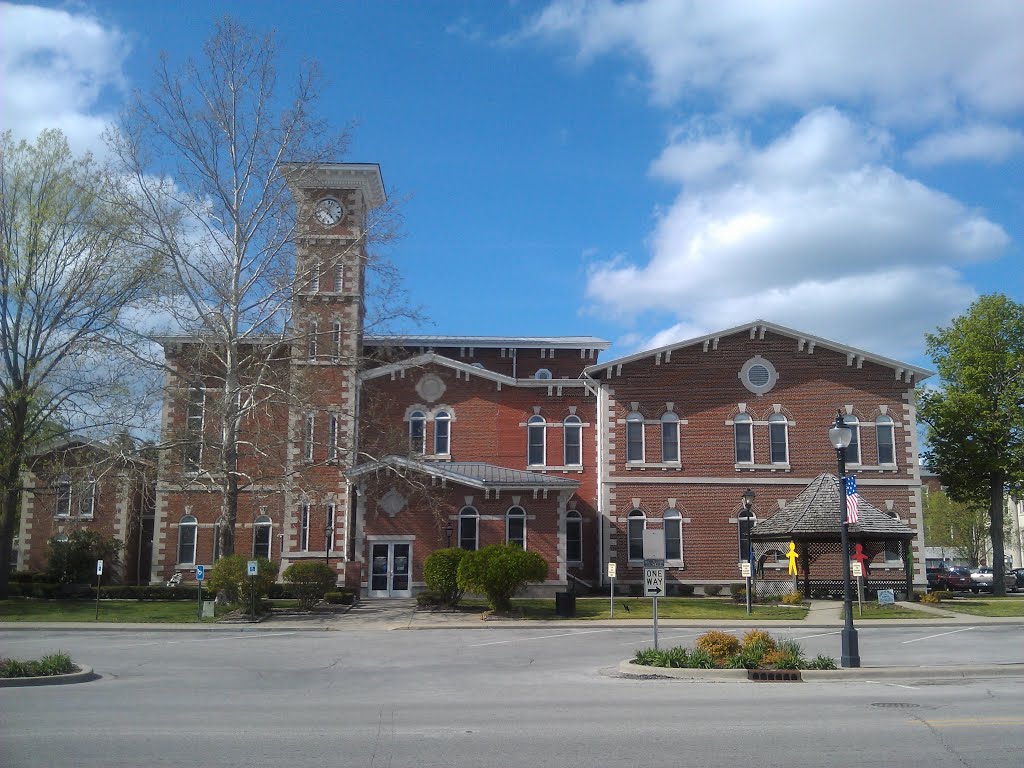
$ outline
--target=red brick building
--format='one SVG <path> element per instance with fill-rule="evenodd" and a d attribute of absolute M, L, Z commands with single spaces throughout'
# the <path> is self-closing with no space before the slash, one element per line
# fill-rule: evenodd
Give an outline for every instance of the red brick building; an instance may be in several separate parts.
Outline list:
<path fill-rule="evenodd" d="M 753 490 L 756 519 L 766 520 L 821 474 L 837 471 L 827 431 L 840 411 L 855 434 L 847 462 L 865 499 L 915 528 L 915 580 L 924 583 L 914 388 L 930 371 L 760 320 L 710 335 L 606 362 L 598 359 L 609 344 L 591 337 L 364 337 L 367 211 L 385 199 L 379 171 L 375 165 L 341 164 L 291 176 L 303 233 L 298 243 L 294 335 L 276 362 L 278 386 L 300 396 L 264 404 L 243 426 L 251 449 L 241 459 L 249 479 L 239 504 L 235 551 L 269 556 L 283 567 L 304 559 L 325 559 L 343 583 L 372 596 L 408 596 L 423 588 L 423 562 L 432 551 L 449 544 L 473 548 L 512 540 L 542 554 L 550 566 L 544 590 L 562 589 L 574 579 L 595 587 L 606 584 L 607 565 L 616 562 L 618 584 L 641 584 L 643 530 L 664 531 L 668 584 L 708 585 L 739 581 L 738 525 L 744 490 Z M 194 354 L 197 339 L 165 339 L 166 356 L 174 367 L 165 402 L 151 579 L 162 582 L 178 571 L 190 580 L 197 564 L 214 565 L 221 498 L 201 481 L 203 458 L 189 440 L 209 428 L 203 412 L 217 402 L 217 387 Z"/>

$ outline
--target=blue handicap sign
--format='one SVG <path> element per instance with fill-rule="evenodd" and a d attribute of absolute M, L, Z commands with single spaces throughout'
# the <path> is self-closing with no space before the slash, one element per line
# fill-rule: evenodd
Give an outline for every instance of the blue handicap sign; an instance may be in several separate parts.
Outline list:
<path fill-rule="evenodd" d="M 202 565 L 196 565 L 196 571 L 195 576 L 197 581 L 202 582 L 205 577 L 205 567 Z"/>

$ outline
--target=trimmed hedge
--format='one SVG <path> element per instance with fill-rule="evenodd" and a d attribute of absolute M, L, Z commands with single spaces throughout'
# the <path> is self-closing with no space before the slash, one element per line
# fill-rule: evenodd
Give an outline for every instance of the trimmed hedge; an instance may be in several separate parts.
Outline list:
<path fill-rule="evenodd" d="M 330 604 L 341 605 L 353 605 L 356 601 L 356 596 L 353 590 L 341 590 L 339 591 L 330 591 L 325 593 L 323 597 L 324 601 Z"/>

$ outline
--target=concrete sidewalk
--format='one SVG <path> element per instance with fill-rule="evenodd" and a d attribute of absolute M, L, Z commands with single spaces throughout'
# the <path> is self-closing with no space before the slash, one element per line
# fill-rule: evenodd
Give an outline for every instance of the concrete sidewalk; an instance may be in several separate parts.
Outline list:
<path fill-rule="evenodd" d="M 512 628 L 517 629 L 543 628 L 650 627 L 652 619 L 564 619 L 553 616 L 549 619 L 517 619 L 490 617 L 477 613 L 419 610 L 414 599 L 363 600 L 344 613 L 292 613 L 276 614 L 257 623 L 242 622 L 203 624 L 154 624 L 90 622 L 0 622 L 0 630 L 123 631 L 149 632 L 170 631 L 221 632 L 326 631 L 367 631 Z M 660 627 L 708 627 L 765 628 L 794 626 L 827 628 L 843 626 L 842 603 L 838 601 L 814 600 L 805 618 L 763 620 L 759 619 L 659 619 Z M 923 618 L 861 619 L 854 604 L 854 621 L 858 627 L 912 626 L 919 627 L 1002 625 L 1024 625 L 1024 617 L 984 617 L 958 613 L 922 603 L 896 603 L 929 616 Z"/>

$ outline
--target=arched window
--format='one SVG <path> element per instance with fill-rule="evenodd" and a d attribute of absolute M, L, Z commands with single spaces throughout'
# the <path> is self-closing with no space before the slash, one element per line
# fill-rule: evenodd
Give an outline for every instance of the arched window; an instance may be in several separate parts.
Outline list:
<path fill-rule="evenodd" d="M 788 464 L 788 420 L 786 416 L 780 413 L 773 413 L 769 419 L 770 460 L 771 464 Z"/>
<path fill-rule="evenodd" d="M 334 283 L 333 288 L 335 293 L 342 293 L 344 286 L 344 264 L 338 264 L 335 266 L 334 277 Z"/>
<path fill-rule="evenodd" d="M 646 518 L 644 514 L 641 510 L 635 509 L 629 513 L 627 525 L 628 551 L 628 559 L 631 561 L 638 561 L 643 560 L 643 532 L 646 527 Z"/>
<path fill-rule="evenodd" d="M 187 397 L 185 429 L 186 433 L 183 450 L 183 463 L 186 471 L 196 471 L 201 467 L 203 439 L 206 388 L 202 382 L 195 382 L 190 385 Z"/>
<path fill-rule="evenodd" d="M 626 423 L 626 462 L 644 462 L 644 420 L 642 415 L 637 412 L 632 412 L 627 416 Z"/>
<path fill-rule="evenodd" d="M 61 475 L 57 480 L 55 484 L 55 497 L 56 501 L 55 510 L 55 516 L 60 517 L 66 517 L 70 516 L 72 499 L 72 487 L 69 475 Z"/>
<path fill-rule="evenodd" d="M 678 415 L 673 412 L 666 412 L 661 419 L 661 438 L 662 462 L 667 463 L 678 463 L 680 460 L 679 443 L 679 420 Z"/>
<path fill-rule="evenodd" d="M 302 502 L 300 509 L 299 548 L 303 552 L 309 551 L 310 517 L 310 506 L 309 502 Z"/>
<path fill-rule="evenodd" d="M 304 420 L 303 447 L 303 457 L 306 463 L 312 463 L 314 459 L 314 442 L 315 414 L 311 412 L 305 415 Z"/>
<path fill-rule="evenodd" d="M 568 510 L 566 517 L 566 559 L 568 563 L 578 564 L 582 563 L 583 558 L 582 553 L 582 518 L 580 513 L 575 510 Z"/>
<path fill-rule="evenodd" d="M 525 550 L 526 546 L 526 514 L 524 509 L 518 506 L 513 506 L 506 512 L 506 543 L 512 543 L 516 544 Z"/>
<path fill-rule="evenodd" d="M 78 514 L 83 518 L 91 519 L 94 515 L 97 487 L 97 480 L 90 478 L 85 481 L 80 487 L 77 503 Z"/>
<path fill-rule="evenodd" d="M 265 515 L 259 515 L 254 522 L 253 549 L 253 556 L 270 559 L 271 555 L 272 529 L 272 522 L 269 516 Z"/>
<path fill-rule="evenodd" d="M 339 459 L 339 418 L 337 414 L 331 414 L 329 422 L 328 441 L 328 462 L 337 462 Z"/>
<path fill-rule="evenodd" d="M 578 466 L 582 465 L 582 423 L 579 417 L 571 415 L 564 419 L 563 423 L 564 439 L 564 466 Z"/>
<path fill-rule="evenodd" d="M 318 335 L 318 325 L 315 321 L 309 323 L 308 327 L 307 346 L 307 358 L 310 360 L 316 360 L 318 353 L 317 347 Z"/>
<path fill-rule="evenodd" d="M 848 465 L 854 465 L 861 464 L 860 435 L 860 423 L 858 418 L 853 415 L 848 415 L 843 418 L 843 423 L 851 430 L 851 439 L 846 451 L 845 458 Z"/>
<path fill-rule="evenodd" d="M 177 559 L 178 565 L 195 564 L 196 551 L 197 519 L 191 515 L 185 515 L 179 520 Z"/>
<path fill-rule="evenodd" d="M 409 428 L 410 452 L 414 454 L 423 454 L 425 451 L 425 415 L 422 411 L 416 410 L 411 413 L 409 417 Z"/>
<path fill-rule="evenodd" d="M 528 465 L 533 466 L 544 466 L 546 461 L 546 423 L 544 417 L 538 415 L 534 415 L 529 418 L 527 422 L 528 440 Z"/>
<path fill-rule="evenodd" d="M 465 550 L 474 551 L 478 549 L 479 541 L 479 516 L 477 510 L 472 507 L 467 506 L 462 509 L 459 514 L 459 547 Z"/>
<path fill-rule="evenodd" d="M 735 462 L 738 464 L 748 463 L 753 463 L 752 436 L 752 419 L 747 413 L 739 413 L 734 418 Z"/>
<path fill-rule="evenodd" d="M 440 455 L 448 455 L 450 452 L 450 439 L 451 417 L 449 411 L 439 411 L 434 418 L 434 453 Z"/>
<path fill-rule="evenodd" d="M 665 544 L 665 559 L 668 561 L 682 562 L 682 521 L 680 512 L 677 510 L 669 509 L 664 513 L 663 520 L 663 524 Z"/>
<path fill-rule="evenodd" d="M 332 339 L 333 353 L 335 360 L 339 360 L 341 358 L 343 349 L 343 327 L 341 321 L 335 320 L 332 324 Z"/>
<path fill-rule="evenodd" d="M 892 418 L 884 414 L 877 417 L 875 421 L 876 433 L 876 440 L 879 465 L 895 465 L 894 428 L 894 423 Z"/>

